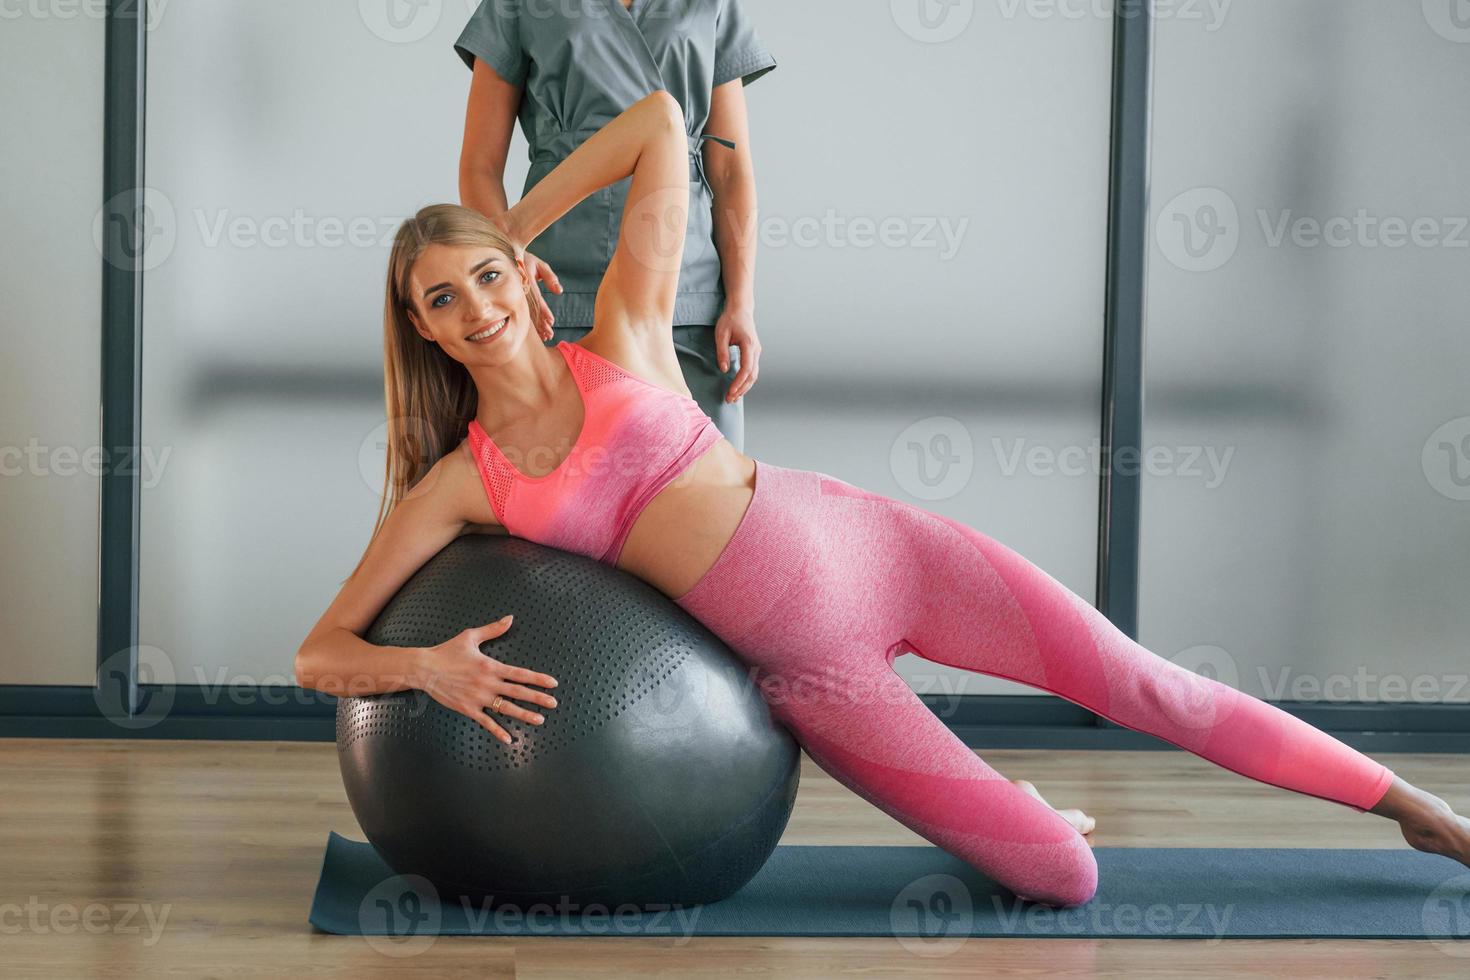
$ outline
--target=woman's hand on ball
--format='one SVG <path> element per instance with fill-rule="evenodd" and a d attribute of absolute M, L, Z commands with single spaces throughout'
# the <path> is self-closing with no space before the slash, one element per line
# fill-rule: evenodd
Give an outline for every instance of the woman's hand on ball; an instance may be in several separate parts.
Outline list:
<path fill-rule="evenodd" d="M 530 684 L 554 688 L 558 682 L 547 674 L 503 663 L 482 653 L 479 645 L 503 634 L 510 626 L 513 616 L 508 616 L 483 626 L 467 628 L 449 640 L 431 648 L 422 689 L 441 704 L 470 718 L 503 742 L 510 743 L 511 736 L 486 713 L 488 708 L 499 696 L 498 713 L 539 725 L 544 719 L 538 714 L 512 702 L 510 698 L 551 707 L 558 705 L 556 699 L 549 694 L 523 685 Z"/>

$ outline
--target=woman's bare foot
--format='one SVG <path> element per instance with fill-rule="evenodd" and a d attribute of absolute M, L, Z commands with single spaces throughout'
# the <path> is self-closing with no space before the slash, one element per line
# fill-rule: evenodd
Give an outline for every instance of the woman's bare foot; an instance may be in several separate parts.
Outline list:
<path fill-rule="evenodd" d="M 1450 857 L 1470 866 L 1470 819 L 1457 815 L 1444 800 L 1414 786 L 1398 776 L 1378 804 L 1368 812 L 1384 816 L 1397 821 L 1406 842 L 1418 850 Z"/>
<path fill-rule="evenodd" d="M 1062 810 L 1051 807 L 1081 834 L 1085 835 L 1091 832 L 1095 826 L 1095 820 L 1078 809 L 1073 808 Z M 1045 804 L 1051 806 L 1041 795 L 1034 785 L 1025 779 L 1016 779 L 1012 781 L 1015 785 Z"/>

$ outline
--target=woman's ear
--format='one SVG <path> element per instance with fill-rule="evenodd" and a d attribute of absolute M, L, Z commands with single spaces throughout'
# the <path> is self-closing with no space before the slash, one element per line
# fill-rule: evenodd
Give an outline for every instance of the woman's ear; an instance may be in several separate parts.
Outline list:
<path fill-rule="evenodd" d="M 407 316 L 409 320 L 421 337 L 430 342 L 434 342 L 433 336 L 423 325 L 420 321 L 416 311 L 410 304 L 405 308 Z"/>
<path fill-rule="evenodd" d="M 535 296 L 533 292 L 536 288 L 534 277 L 526 267 L 524 253 L 515 261 L 522 280 L 522 291 L 531 310 L 535 314 Z"/>
<path fill-rule="evenodd" d="M 523 290 L 523 295 L 532 320 L 533 330 L 539 331 L 542 318 L 538 304 L 537 286 L 533 277 L 526 269 L 524 255 L 516 260 L 522 276 Z"/>

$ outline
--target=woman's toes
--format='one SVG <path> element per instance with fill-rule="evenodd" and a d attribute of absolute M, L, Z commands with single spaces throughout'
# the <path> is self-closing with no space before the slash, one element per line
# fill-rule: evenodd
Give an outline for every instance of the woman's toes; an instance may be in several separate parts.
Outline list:
<path fill-rule="evenodd" d="M 1039 801 L 1049 806 L 1033 783 L 1024 779 L 1011 780 L 1016 786 Z"/>
<path fill-rule="evenodd" d="M 1455 814 L 1446 806 L 1443 811 L 1438 811 L 1415 820 L 1406 820 L 1400 824 L 1401 831 L 1407 843 L 1418 850 L 1444 855 L 1470 865 L 1470 819 Z"/>
<path fill-rule="evenodd" d="M 1095 820 L 1078 809 L 1056 810 L 1067 822 L 1084 835 L 1090 833 L 1095 827 Z M 1042 796 L 1033 784 L 1023 779 L 1010 780 L 1016 786 L 1047 806 L 1051 806 Z"/>
<path fill-rule="evenodd" d="M 1095 820 L 1078 809 L 1067 809 L 1058 811 L 1074 828 L 1084 835 L 1090 833 L 1095 827 Z"/>

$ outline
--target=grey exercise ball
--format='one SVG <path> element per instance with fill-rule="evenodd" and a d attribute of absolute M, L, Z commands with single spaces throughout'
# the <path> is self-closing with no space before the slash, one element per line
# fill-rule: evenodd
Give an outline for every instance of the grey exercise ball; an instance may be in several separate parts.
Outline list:
<path fill-rule="evenodd" d="M 494 713 L 514 742 L 506 745 L 468 718 L 417 690 L 339 699 L 336 734 L 340 767 L 351 808 L 369 841 L 396 873 L 423 875 L 441 892 L 492 903 L 675 906 L 718 901 L 742 887 L 768 859 L 788 823 L 798 785 L 800 747 L 774 717 L 743 664 L 712 632 L 652 586 L 630 574 L 590 558 L 505 535 L 468 534 L 455 539 L 420 568 L 387 604 L 365 636 L 372 643 L 393 646 L 435 646 L 461 631 L 514 613 L 511 629 L 480 648 L 499 661 L 549 674 L 557 680 L 555 709 L 516 701 L 546 717 L 541 726 Z"/>

